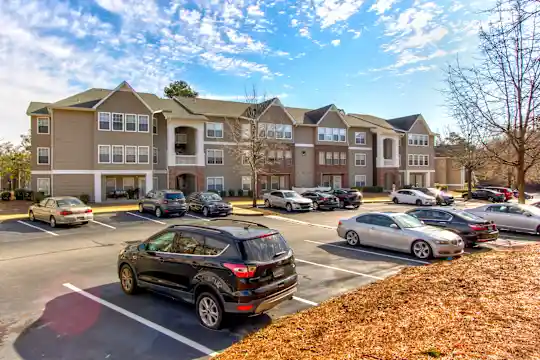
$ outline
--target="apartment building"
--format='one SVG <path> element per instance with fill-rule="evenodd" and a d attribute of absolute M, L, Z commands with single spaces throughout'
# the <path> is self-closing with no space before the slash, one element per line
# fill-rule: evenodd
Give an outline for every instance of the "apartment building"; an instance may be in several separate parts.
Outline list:
<path fill-rule="evenodd" d="M 90 89 L 54 103 L 31 102 L 27 111 L 31 121 L 32 143 L 32 189 L 55 195 L 73 195 L 88 194 L 94 202 L 104 201 L 112 190 L 140 189 L 141 193 L 158 188 L 176 188 L 187 193 L 200 190 L 251 190 L 250 168 L 230 150 L 238 144 L 232 138 L 232 122 L 239 122 L 248 129 L 253 104 L 197 98 L 163 99 L 153 94 L 136 92 L 127 82 L 122 82 L 116 89 Z M 257 186 L 262 190 L 302 187 L 324 186 L 343 187 L 380 185 L 387 189 L 409 183 L 433 184 L 433 134 L 420 114 L 407 128 L 399 119 L 387 120 L 368 115 L 346 113 L 332 104 L 316 109 L 287 108 L 276 97 L 256 106 L 261 110 L 257 115 L 258 131 L 270 143 L 279 144 L 278 150 L 268 150 L 265 172 L 259 177 Z"/>

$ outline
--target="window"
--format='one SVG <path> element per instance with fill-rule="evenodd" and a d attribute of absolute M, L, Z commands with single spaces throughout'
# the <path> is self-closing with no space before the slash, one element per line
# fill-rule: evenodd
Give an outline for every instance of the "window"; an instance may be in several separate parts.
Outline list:
<path fill-rule="evenodd" d="M 187 144 L 187 134 L 181 133 L 176 133 L 175 136 L 175 144 Z"/>
<path fill-rule="evenodd" d="M 153 147 L 153 164 L 158 164 L 159 157 L 158 156 L 158 149 L 157 147 Z"/>
<path fill-rule="evenodd" d="M 283 161 L 284 157 L 284 153 L 283 150 L 277 150 L 276 153 L 277 154 L 276 157 L 276 161 L 279 162 Z"/>
<path fill-rule="evenodd" d="M 153 118 L 153 134 L 157 135 L 158 133 L 158 120 L 157 118 Z"/>
<path fill-rule="evenodd" d="M 364 132 L 355 132 L 355 144 L 360 145 L 366 145 L 366 133 Z"/>
<path fill-rule="evenodd" d="M 408 162 L 409 166 L 429 166 L 429 155 L 415 154 L 409 154 L 408 157 Z"/>
<path fill-rule="evenodd" d="M 264 123 L 258 123 L 258 134 L 259 138 L 265 138 L 266 136 L 266 124 Z"/>
<path fill-rule="evenodd" d="M 292 166 L 292 154 L 291 150 L 287 150 L 285 151 L 285 155 L 286 165 L 288 166 Z"/>
<path fill-rule="evenodd" d="M 153 177 L 153 189 L 155 190 L 159 188 L 159 178 L 157 177 Z"/>
<path fill-rule="evenodd" d="M 188 255 L 204 255 L 204 238 L 202 235 L 189 233 L 183 231 L 177 235 L 174 239 L 171 247 L 166 251 L 172 253 Z"/>
<path fill-rule="evenodd" d="M 504 205 L 493 205 L 495 206 L 491 206 L 486 209 L 487 211 L 494 212 L 506 213 L 508 210 L 508 206 Z"/>
<path fill-rule="evenodd" d="M 367 165 L 366 158 L 366 154 L 360 153 L 356 153 L 355 156 L 355 166 L 365 166 Z"/>
<path fill-rule="evenodd" d="M 272 163 L 274 163 L 276 160 L 276 155 L 274 150 L 269 150 L 267 154 L 267 162 Z"/>
<path fill-rule="evenodd" d="M 98 130 L 106 131 L 110 131 L 111 129 L 111 113 L 104 112 L 100 112 L 99 114 L 98 112 Z"/>
<path fill-rule="evenodd" d="M 259 181 L 261 188 L 261 190 L 268 190 L 267 177 L 265 176 L 260 178 L 259 177 Z"/>
<path fill-rule="evenodd" d="M 98 163 L 111 163 L 111 146 L 109 145 L 98 145 Z"/>
<path fill-rule="evenodd" d="M 241 124 L 241 135 L 242 139 L 248 139 L 250 138 L 251 130 L 251 126 L 248 122 L 248 124 Z"/>
<path fill-rule="evenodd" d="M 512 214 L 516 214 L 523 215 L 525 212 L 525 210 L 516 206 L 510 206 L 508 209 L 508 213 Z"/>
<path fill-rule="evenodd" d="M 167 232 L 159 234 L 154 237 L 147 242 L 147 251 L 163 252 L 167 252 L 170 247 L 172 246 L 174 238 L 176 237 L 176 231 L 167 231 Z"/>
<path fill-rule="evenodd" d="M 138 149 L 138 163 L 141 164 L 148 164 L 149 162 L 149 147 L 147 146 L 139 146 Z"/>
<path fill-rule="evenodd" d="M 135 187 L 135 178 L 133 177 L 123 177 L 123 190 L 134 189 Z"/>
<path fill-rule="evenodd" d="M 346 154 L 345 152 L 341 152 L 340 155 L 340 164 L 342 165 L 346 165 Z"/>
<path fill-rule="evenodd" d="M 242 176 L 242 190 L 244 191 L 248 191 L 252 190 L 251 187 L 251 176 Z"/>
<path fill-rule="evenodd" d="M 274 234 L 276 235 L 267 236 L 263 238 L 258 238 L 247 240 L 241 242 L 248 261 L 253 261 L 267 263 L 275 260 L 278 253 L 288 254 L 290 249 L 286 241 L 281 234 Z"/>
<path fill-rule="evenodd" d="M 280 124 L 277 124 L 276 127 L 276 139 L 283 139 L 284 137 L 284 125 Z"/>
<path fill-rule="evenodd" d="M 333 137 L 332 134 L 333 136 L 333 130 L 330 128 L 326 128 L 324 129 L 325 135 L 325 141 L 332 141 Z"/>
<path fill-rule="evenodd" d="M 429 135 L 415 134 L 409 134 L 408 137 L 408 145 L 413 146 L 429 146 Z"/>
<path fill-rule="evenodd" d="M 324 131 L 325 129 L 321 127 L 319 127 L 318 130 L 318 140 L 320 141 L 324 141 L 325 139 L 325 131 Z"/>
<path fill-rule="evenodd" d="M 138 115 L 138 131 L 141 132 L 149 132 L 149 116 L 147 115 Z"/>
<path fill-rule="evenodd" d="M 371 215 L 371 224 L 374 225 L 384 227 L 391 227 L 389 226 L 396 223 L 390 218 L 386 216 L 382 215 Z"/>
<path fill-rule="evenodd" d="M 49 196 L 50 194 L 50 178 L 38 178 L 37 181 L 37 191 L 39 192 L 43 192 L 45 196 Z"/>
<path fill-rule="evenodd" d="M 50 148 L 40 147 L 38 147 L 37 150 L 37 164 L 40 165 L 46 165 L 50 164 Z"/>
<path fill-rule="evenodd" d="M 340 153 L 338 152 L 334 152 L 333 155 L 333 165 L 339 165 L 340 157 Z"/>
<path fill-rule="evenodd" d="M 49 118 L 37 118 L 37 134 L 49 134 L 49 127 L 50 123 L 49 122 Z"/>
<path fill-rule="evenodd" d="M 279 190 L 280 188 L 279 184 L 280 186 L 279 178 L 278 176 L 271 176 L 271 190 Z"/>
<path fill-rule="evenodd" d="M 224 190 L 224 178 L 222 177 L 208 177 L 207 180 L 207 190 L 210 191 L 218 191 L 220 192 Z"/>
<path fill-rule="evenodd" d="M 214 165 L 223 165 L 224 161 L 223 162 L 224 152 L 223 150 L 208 149 L 207 152 L 207 164 Z"/>
<path fill-rule="evenodd" d="M 331 181 L 331 176 L 327 175 L 323 175 L 322 180 L 322 186 L 325 187 L 330 187 Z"/>
<path fill-rule="evenodd" d="M 125 114 L 125 131 L 128 132 L 136 132 L 137 130 L 137 115 L 133 114 Z"/>
<path fill-rule="evenodd" d="M 276 125 L 274 124 L 267 124 L 266 129 L 267 129 L 266 134 L 268 138 L 274 138 L 275 136 Z"/>
<path fill-rule="evenodd" d="M 325 163 L 325 152 L 319 152 L 319 165 L 324 165 Z"/>
<path fill-rule="evenodd" d="M 424 155 L 424 164 L 425 166 L 429 166 L 429 155 Z"/>
<path fill-rule="evenodd" d="M 249 150 L 245 150 L 244 152 L 243 150 L 242 161 L 242 165 L 250 165 L 250 154 Z"/>
<path fill-rule="evenodd" d="M 209 237 L 205 237 L 204 251 L 204 255 L 209 256 L 216 256 L 222 253 L 229 245 L 221 240 L 216 239 Z"/>
<path fill-rule="evenodd" d="M 206 136 L 209 138 L 223 138 L 223 124 L 221 123 L 206 123 Z"/>
<path fill-rule="evenodd" d="M 329 128 L 319 127 L 318 130 L 318 140 L 321 141 L 346 142 L 346 129 L 334 128 Z"/>
<path fill-rule="evenodd" d="M 284 138 L 287 139 L 292 139 L 292 125 L 284 125 Z"/>
<path fill-rule="evenodd" d="M 137 163 L 137 147 L 135 146 L 125 146 L 125 163 L 133 163 L 131 164 Z"/>
<path fill-rule="evenodd" d="M 366 186 L 366 175 L 355 175 L 354 179 L 356 188 L 357 187 L 362 187 Z"/>
<path fill-rule="evenodd" d="M 346 129 L 339 129 L 339 141 L 342 142 L 346 142 Z"/>
<path fill-rule="evenodd" d="M 113 145 L 112 148 L 112 163 L 116 163 L 120 164 L 124 162 L 124 146 L 118 145 Z"/>
<path fill-rule="evenodd" d="M 124 131 L 124 114 L 117 113 L 113 113 L 112 116 L 112 130 L 115 131 Z"/>
<path fill-rule="evenodd" d="M 332 153 L 330 152 L 326 152 L 326 165 L 332 165 Z"/>
<path fill-rule="evenodd" d="M 117 189 L 116 180 L 116 178 L 106 178 L 106 191 L 108 192 L 113 191 Z"/>

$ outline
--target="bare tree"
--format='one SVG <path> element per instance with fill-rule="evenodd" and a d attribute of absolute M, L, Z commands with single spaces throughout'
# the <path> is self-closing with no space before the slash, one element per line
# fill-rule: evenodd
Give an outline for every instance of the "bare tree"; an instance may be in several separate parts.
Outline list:
<path fill-rule="evenodd" d="M 463 66 L 458 60 L 455 65 L 450 65 L 446 72 L 447 94 L 453 105 L 457 105 L 471 124 L 486 153 L 499 164 L 516 168 L 519 203 L 525 202 L 524 191 L 526 172 L 540 162 L 540 152 L 538 146 L 540 144 L 539 119 L 535 114 L 540 106 L 538 99 L 540 92 L 540 41 L 536 31 L 539 12 L 531 8 L 540 6 L 540 2 L 532 2 L 528 0 L 506 0 L 498 2 L 497 6 L 489 11 L 494 19 L 487 28 L 480 29 L 480 56 L 475 66 Z M 500 142 L 508 143 L 515 155 L 509 158 L 500 149 Z"/>
<path fill-rule="evenodd" d="M 276 136 L 269 136 L 265 124 L 269 121 L 261 122 L 261 118 L 269 106 L 276 100 L 275 98 L 267 99 L 265 95 L 259 96 L 254 86 L 250 92 L 246 91 L 245 100 L 248 106 L 244 113 L 239 118 L 227 118 L 226 121 L 229 130 L 230 138 L 234 144 L 227 149 L 236 160 L 237 167 L 241 170 L 248 168 L 251 179 L 252 199 L 252 206 L 257 207 L 259 177 L 276 172 L 275 165 L 279 166 L 279 163 L 283 161 L 292 161 L 292 159 L 279 158 L 278 154 L 284 154 L 287 149 L 287 145 L 276 140 Z M 276 126 L 281 125 L 276 122 Z"/>

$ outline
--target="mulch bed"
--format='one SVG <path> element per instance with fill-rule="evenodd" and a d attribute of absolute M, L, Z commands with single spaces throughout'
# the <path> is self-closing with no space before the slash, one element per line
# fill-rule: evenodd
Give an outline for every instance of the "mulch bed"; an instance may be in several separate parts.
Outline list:
<path fill-rule="evenodd" d="M 319 306 L 278 320 L 234 345 L 216 358 L 220 360 L 263 359 L 267 360 L 302 359 L 338 360 L 345 359 L 540 359 L 540 246 L 535 245 L 511 251 L 492 251 L 488 253 L 469 255 L 457 260 L 428 266 L 408 268 L 390 278 L 327 301 Z"/>

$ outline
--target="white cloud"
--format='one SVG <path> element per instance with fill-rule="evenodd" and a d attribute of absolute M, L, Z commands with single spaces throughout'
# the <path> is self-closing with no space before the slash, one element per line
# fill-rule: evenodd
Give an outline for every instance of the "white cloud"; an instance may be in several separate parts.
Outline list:
<path fill-rule="evenodd" d="M 370 7 L 369 11 L 374 11 L 379 15 L 384 14 L 385 12 L 390 10 L 394 4 L 398 2 L 400 0 L 376 0 L 376 2 Z"/>
<path fill-rule="evenodd" d="M 339 22 L 347 20 L 353 15 L 357 13 L 365 0 L 312 0 L 311 2 L 315 10 L 316 15 L 320 20 L 322 29 L 329 27 Z"/>
<path fill-rule="evenodd" d="M 274 54 L 278 56 L 286 56 L 290 55 L 289 53 L 284 51 L 278 50 L 273 52 L 275 53 Z"/>
<path fill-rule="evenodd" d="M 346 31 L 353 34 L 353 39 L 356 39 L 360 37 L 362 33 L 362 31 L 361 30 L 357 31 L 352 29 L 348 29 L 350 30 Z"/>
<path fill-rule="evenodd" d="M 409 75 L 418 72 L 425 72 L 433 70 L 436 68 L 436 65 L 431 65 L 427 66 L 423 65 L 421 65 L 417 67 L 410 68 L 399 74 L 397 74 L 403 76 L 405 75 Z"/>
<path fill-rule="evenodd" d="M 248 15 L 255 16 L 264 16 L 264 12 L 260 9 L 259 5 L 252 5 L 247 8 L 247 11 Z"/>
<path fill-rule="evenodd" d="M 267 76 L 271 75 L 270 69 L 265 65 L 259 64 L 252 62 L 236 58 L 231 58 L 215 53 L 207 52 L 200 55 L 201 60 L 208 66 L 218 71 L 230 71 L 238 75 L 243 76 L 247 76 L 254 72 L 263 74 Z"/>
<path fill-rule="evenodd" d="M 332 40 L 331 43 L 332 45 L 337 46 L 340 44 L 340 40 L 338 39 L 334 39 L 336 40 Z"/>
<path fill-rule="evenodd" d="M 291 26 L 293 27 L 297 27 L 298 25 L 298 20 L 296 19 L 292 19 L 291 22 Z"/>
<path fill-rule="evenodd" d="M 300 36 L 305 37 L 309 37 L 310 35 L 309 31 L 305 26 L 303 29 L 302 27 L 299 31 Z"/>

